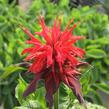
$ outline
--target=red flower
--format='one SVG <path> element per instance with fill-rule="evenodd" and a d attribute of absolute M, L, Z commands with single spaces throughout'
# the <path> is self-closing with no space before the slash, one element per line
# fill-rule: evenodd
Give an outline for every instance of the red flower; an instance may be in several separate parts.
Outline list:
<path fill-rule="evenodd" d="M 24 31 L 31 39 L 26 41 L 27 44 L 33 44 L 33 46 L 24 50 L 22 53 L 23 54 L 28 53 L 29 55 L 24 59 L 27 61 L 31 61 L 32 63 L 28 70 L 33 73 L 34 73 L 35 77 L 33 81 L 30 84 L 27 89 L 24 93 L 24 97 L 35 91 L 37 82 L 41 79 L 43 79 L 45 83 L 46 93 L 46 100 L 50 108 L 53 104 L 53 95 L 58 89 L 61 82 L 63 82 L 70 88 L 71 88 L 74 93 L 77 97 L 80 103 L 84 102 L 80 88 L 80 84 L 78 79 L 78 75 L 80 75 L 80 73 L 77 68 L 81 65 L 85 63 L 78 60 L 81 58 L 83 58 L 85 51 L 80 48 L 79 48 L 74 45 L 76 41 L 80 40 L 83 37 L 78 36 L 78 37 L 73 35 L 72 32 L 76 26 L 78 24 L 74 24 L 71 28 L 70 25 L 73 21 L 73 20 L 70 21 L 68 25 L 63 32 L 60 29 L 61 24 L 61 20 L 60 19 L 56 19 L 52 28 L 48 28 L 45 24 L 44 19 L 41 17 L 40 16 L 39 23 L 42 27 L 42 31 L 40 32 L 36 32 L 34 33 L 42 37 L 43 37 L 46 42 L 45 44 L 42 43 L 33 35 L 31 33 L 28 29 L 22 28 Z"/>

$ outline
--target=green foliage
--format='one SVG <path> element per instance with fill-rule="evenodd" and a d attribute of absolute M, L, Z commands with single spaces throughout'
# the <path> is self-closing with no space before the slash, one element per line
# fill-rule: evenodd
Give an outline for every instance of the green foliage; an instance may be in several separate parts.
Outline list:
<path fill-rule="evenodd" d="M 84 41 L 80 41 L 77 45 L 85 49 L 86 51 L 86 59 L 92 66 L 92 67 L 85 70 L 82 76 L 81 83 L 83 87 L 83 91 L 85 95 L 85 97 L 96 103 L 102 104 L 101 103 L 103 102 L 101 102 L 99 93 L 97 93 L 97 90 L 102 91 L 106 93 L 109 92 L 109 90 L 104 91 L 106 87 L 105 87 L 103 91 L 102 85 L 98 85 L 101 84 L 103 82 L 105 86 L 108 86 L 107 80 L 108 81 L 109 81 L 109 77 L 108 70 L 109 72 L 108 66 L 109 58 L 109 23 L 108 16 L 104 14 L 98 13 L 95 9 L 95 8 L 90 9 L 89 7 L 85 7 L 79 10 L 77 9 L 73 9 L 72 12 L 72 16 L 78 21 L 80 21 L 80 25 L 75 29 L 75 33 L 73 34 L 82 35 L 86 36 L 86 39 Z M 95 87 L 95 83 L 96 85 L 97 87 Z M 102 16 L 102 20 L 101 18 Z M 107 60 L 107 64 L 106 62 Z"/>
<path fill-rule="evenodd" d="M 43 87 L 38 88 L 36 92 L 30 95 L 25 99 L 24 100 L 22 93 L 23 95 L 24 90 L 26 89 L 28 84 L 27 84 L 25 80 L 22 80 L 24 79 L 20 76 L 19 75 L 18 84 L 16 88 L 16 97 L 18 100 L 21 106 L 13 108 L 16 109 L 47 109 L 45 101 L 45 96 L 44 98 L 45 91 Z"/>
<path fill-rule="evenodd" d="M 88 109 L 107 109 L 103 107 L 95 104 L 92 104 L 88 102 L 86 102 L 86 105 Z M 84 107 L 82 107 L 75 99 L 74 106 L 73 105 L 72 109 L 84 109 Z"/>
<path fill-rule="evenodd" d="M 9 5 L 6 0 L 0 0 L 0 55 L 0 81 L 0 95 L 0 102 L 3 101 L 5 109 L 12 109 L 13 106 L 18 104 L 14 96 L 14 90 L 17 83 L 18 83 L 16 90 L 16 98 L 17 98 L 19 102 L 23 107 L 16 107 L 15 109 L 22 109 L 28 108 L 27 102 L 29 99 L 29 104 L 31 104 L 35 106 L 38 106 L 45 109 L 45 103 L 44 98 L 39 95 L 43 94 L 44 89 L 43 88 L 39 88 L 36 93 L 31 95 L 25 101 L 22 97 L 23 90 L 25 89 L 27 83 L 21 78 L 17 81 L 19 73 L 23 73 L 25 69 L 15 66 L 10 66 L 11 64 L 15 64 L 23 61 L 23 56 L 21 56 L 21 51 L 28 45 L 25 45 L 25 40 L 29 38 L 23 33 L 19 26 L 19 25 L 23 25 L 31 30 L 32 34 L 35 31 L 40 31 L 40 27 L 36 24 L 37 20 L 37 16 L 41 14 L 41 15 L 45 16 L 45 20 L 47 24 L 51 26 L 53 22 L 53 21 L 57 16 L 61 17 L 63 22 L 62 27 L 63 30 L 64 28 L 67 23 L 72 17 L 75 18 L 75 22 L 79 21 L 80 22 L 74 32 L 74 35 L 81 35 L 85 37 L 85 39 L 78 42 L 77 45 L 80 47 L 84 48 L 86 51 L 86 61 L 88 61 L 91 65 L 91 67 L 86 68 L 82 68 L 82 76 L 80 79 L 84 96 L 86 99 L 95 103 L 102 104 L 102 102 L 98 93 L 97 94 L 97 90 L 102 91 L 108 94 L 109 94 L 108 84 L 107 81 L 109 81 L 109 66 L 108 68 L 109 62 L 109 20 L 107 15 L 97 12 L 95 7 L 90 8 L 88 7 L 79 8 L 70 10 L 68 6 L 68 0 L 60 0 L 60 2 L 56 5 L 55 5 L 51 3 L 47 0 L 37 0 L 33 1 L 33 4 L 29 7 L 28 11 L 24 12 L 20 10 L 18 6 L 15 6 L 14 1 L 13 3 Z M 63 85 L 60 89 L 61 93 L 60 101 L 67 101 L 67 105 L 69 106 L 73 106 L 72 102 L 73 103 L 75 98 L 70 89 L 64 86 Z M 41 40 L 43 41 L 43 39 L 36 36 L 37 37 Z M 35 98 L 36 99 L 31 99 L 31 98 Z M 63 90 L 65 90 L 65 94 L 64 92 Z M 69 102 L 70 99 L 70 104 Z"/>
<path fill-rule="evenodd" d="M 12 109 L 48 109 L 46 104 L 45 102 L 44 95 L 45 97 L 45 92 L 44 87 L 41 87 L 36 90 L 36 92 L 30 95 L 25 99 L 22 97 L 22 95 L 27 86 L 27 84 L 25 80 L 20 76 L 19 75 L 18 84 L 16 88 L 16 97 L 18 100 L 21 106 L 15 107 Z M 59 105 L 59 109 L 64 109 L 62 108 L 67 109 L 84 109 L 84 106 L 79 104 L 77 100 L 76 99 L 73 103 L 71 99 L 67 99 L 65 100 L 63 101 L 65 102 L 60 101 Z M 88 109 L 107 109 L 103 107 L 95 104 L 92 104 L 88 102 L 87 101 L 85 105 L 86 105 Z"/>
<path fill-rule="evenodd" d="M 22 44 L 23 40 L 24 40 L 22 36 L 24 36 L 24 34 L 20 32 L 18 33 L 19 29 L 16 28 L 19 28 L 18 24 L 23 20 L 19 20 L 22 19 L 23 19 L 24 13 L 23 14 L 17 6 L 16 7 L 13 1 L 13 3 L 9 5 L 7 0 L 0 0 L 0 34 L 0 103 L 3 103 L 5 108 L 8 109 L 12 109 L 12 108 L 17 102 L 14 96 L 14 89 L 17 83 L 16 79 L 18 78 L 18 71 L 20 74 L 21 70 L 25 70 L 22 68 L 11 64 L 14 64 L 20 62 L 21 62 L 20 54 L 19 52 L 23 49 L 21 49 L 22 47 L 19 49 L 19 45 L 24 47 L 24 44 Z M 19 39 L 20 37 L 21 41 L 17 39 Z M 17 33 L 18 34 L 20 35 L 18 37 Z M 14 71 L 14 75 L 13 73 Z M 22 18 L 21 17 L 22 15 Z"/>
<path fill-rule="evenodd" d="M 99 49 L 89 49 L 91 50 L 87 50 L 87 57 L 89 57 L 97 59 L 103 58 L 107 55 L 106 54 L 103 50 Z"/>
<path fill-rule="evenodd" d="M 99 84 L 94 84 L 94 86 L 98 88 L 100 90 L 101 90 L 106 93 L 109 94 L 109 89 L 108 84 L 102 83 L 97 83 Z"/>
<path fill-rule="evenodd" d="M 2 80 L 6 78 L 14 72 L 20 70 L 24 70 L 24 68 L 18 66 L 12 65 L 14 66 L 10 66 L 6 68 L 5 67 L 5 72 L 0 76 L 0 80 Z"/>

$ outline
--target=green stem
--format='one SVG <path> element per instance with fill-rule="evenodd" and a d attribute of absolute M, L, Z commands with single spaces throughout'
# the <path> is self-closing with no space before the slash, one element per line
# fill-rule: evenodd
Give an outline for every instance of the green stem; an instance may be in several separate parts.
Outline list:
<path fill-rule="evenodd" d="M 54 95 L 54 109 L 59 109 L 59 90 L 57 90 L 57 91 Z"/>

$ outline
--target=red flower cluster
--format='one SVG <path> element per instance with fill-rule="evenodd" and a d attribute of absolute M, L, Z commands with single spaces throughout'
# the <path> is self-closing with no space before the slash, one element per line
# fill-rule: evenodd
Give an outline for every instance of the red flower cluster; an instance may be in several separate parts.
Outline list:
<path fill-rule="evenodd" d="M 33 46 L 24 50 L 22 53 L 23 54 L 28 53 L 29 55 L 24 59 L 27 61 L 31 61 L 32 63 L 28 70 L 31 72 L 33 72 L 35 76 L 34 80 L 31 82 L 27 89 L 24 93 L 24 97 L 25 97 L 36 90 L 36 86 L 38 81 L 41 79 L 43 79 L 45 83 L 46 93 L 46 100 L 50 108 L 53 104 L 53 95 L 58 89 L 61 82 L 65 83 L 69 88 L 71 88 L 74 93 L 77 97 L 81 104 L 84 100 L 81 93 L 79 80 L 78 79 L 78 75 L 80 75 L 80 73 L 77 68 L 81 65 L 85 63 L 78 60 L 79 59 L 84 57 L 85 51 L 75 46 L 74 43 L 84 37 L 74 36 L 72 33 L 77 24 L 74 24 L 73 27 L 70 27 L 70 25 L 73 21 L 73 19 L 70 21 L 64 31 L 61 31 L 60 27 L 61 25 L 61 21 L 60 19 L 56 19 L 52 28 L 48 28 L 45 24 L 44 20 L 41 16 L 39 19 L 39 24 L 41 25 L 42 29 L 42 31 L 40 32 L 36 32 L 34 33 L 42 37 L 43 37 L 46 42 L 45 44 L 41 43 L 38 39 L 33 36 L 29 30 L 25 28 L 22 28 L 24 31 L 31 39 L 26 41 L 27 44 L 33 44 Z"/>

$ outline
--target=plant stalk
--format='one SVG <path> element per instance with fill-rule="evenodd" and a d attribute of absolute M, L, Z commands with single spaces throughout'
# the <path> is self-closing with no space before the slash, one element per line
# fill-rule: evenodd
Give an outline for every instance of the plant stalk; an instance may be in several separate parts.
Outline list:
<path fill-rule="evenodd" d="M 54 95 L 54 109 L 59 109 L 59 90 L 57 90 L 57 91 Z"/>

